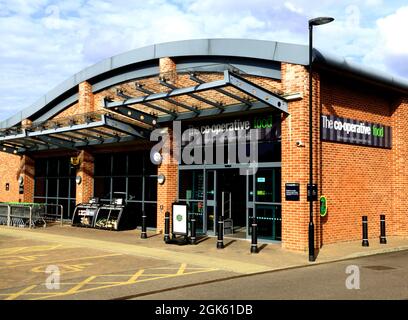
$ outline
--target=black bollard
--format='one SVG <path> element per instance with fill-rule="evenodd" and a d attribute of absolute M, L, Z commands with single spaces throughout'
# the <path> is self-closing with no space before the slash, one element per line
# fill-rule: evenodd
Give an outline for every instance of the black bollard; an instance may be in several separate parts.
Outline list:
<path fill-rule="evenodd" d="M 170 214 L 167 210 L 167 212 L 165 212 L 165 216 L 164 233 L 164 242 L 167 243 L 170 241 Z"/>
<path fill-rule="evenodd" d="M 362 246 L 367 247 L 369 246 L 368 235 L 368 225 L 367 216 L 362 216 L 362 229 L 363 235 Z"/>
<path fill-rule="evenodd" d="M 196 222 L 195 215 L 194 213 L 190 216 L 192 217 L 190 221 L 191 223 L 191 232 L 190 243 L 192 244 L 196 244 Z"/>
<path fill-rule="evenodd" d="M 147 238 L 146 225 L 146 221 L 147 215 L 146 217 L 145 212 L 146 211 L 142 210 L 142 228 L 141 237 L 142 239 L 146 239 Z"/>
<path fill-rule="evenodd" d="M 223 217 L 224 216 L 220 215 L 218 217 L 218 234 L 217 245 L 217 249 L 222 249 L 224 248 L 223 237 L 224 230 L 223 226 L 224 220 L 223 222 Z"/>
<path fill-rule="evenodd" d="M 255 216 L 252 217 L 251 234 L 251 247 L 250 252 L 253 253 L 258 253 L 259 251 L 257 245 L 257 220 Z"/>
<path fill-rule="evenodd" d="M 385 215 L 380 215 L 380 244 L 386 244 L 387 242 L 386 238 L 385 225 Z"/>

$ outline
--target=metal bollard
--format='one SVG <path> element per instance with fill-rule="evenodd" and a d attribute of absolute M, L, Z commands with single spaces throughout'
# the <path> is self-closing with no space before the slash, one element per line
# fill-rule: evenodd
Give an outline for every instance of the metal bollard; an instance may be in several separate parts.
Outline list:
<path fill-rule="evenodd" d="M 217 249 L 222 249 L 224 248 L 223 237 L 223 232 L 224 230 L 223 226 L 224 220 L 223 222 L 223 217 L 224 216 L 220 215 L 218 217 L 218 234 L 217 245 Z"/>
<path fill-rule="evenodd" d="M 369 246 L 368 235 L 368 225 L 367 216 L 362 216 L 362 229 L 363 235 L 362 246 L 367 247 Z"/>
<path fill-rule="evenodd" d="M 164 233 L 164 242 L 167 243 L 170 241 L 170 212 L 166 211 L 168 212 L 165 212 L 165 216 Z"/>
<path fill-rule="evenodd" d="M 190 219 L 191 225 L 191 232 L 190 243 L 192 244 L 196 244 L 196 220 L 194 212 L 192 215 L 191 221 Z"/>
<path fill-rule="evenodd" d="M 386 244 L 387 242 L 386 238 L 385 225 L 385 215 L 380 215 L 380 244 Z"/>
<path fill-rule="evenodd" d="M 252 217 L 251 234 L 251 248 L 250 252 L 253 253 L 258 253 L 259 251 L 257 245 L 257 220 L 255 216 Z"/>
<path fill-rule="evenodd" d="M 142 228 L 141 237 L 142 239 L 146 239 L 147 238 L 146 225 L 146 219 L 147 217 L 144 210 L 142 212 Z"/>

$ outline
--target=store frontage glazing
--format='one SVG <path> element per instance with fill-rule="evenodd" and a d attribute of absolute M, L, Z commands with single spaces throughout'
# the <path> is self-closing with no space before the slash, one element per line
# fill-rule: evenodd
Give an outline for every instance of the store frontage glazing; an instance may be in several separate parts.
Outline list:
<path fill-rule="evenodd" d="M 179 200 L 188 202 L 190 214 L 196 215 L 197 231 L 202 234 L 217 235 L 216 223 L 219 215 L 223 215 L 225 221 L 224 226 L 225 236 L 240 238 L 250 238 L 250 222 L 254 214 L 258 221 L 259 239 L 281 241 L 281 153 L 280 114 L 257 114 L 236 119 L 219 120 L 215 123 L 201 123 L 187 124 L 186 127 L 197 128 L 203 135 L 209 127 L 218 130 L 233 128 L 227 124 L 243 123 L 248 134 L 250 129 L 257 129 L 259 136 L 257 143 L 257 169 L 255 174 L 250 170 L 251 164 L 231 160 L 231 148 L 239 148 L 239 143 L 233 142 L 231 147 L 231 140 L 225 141 L 224 145 L 213 153 L 214 160 L 217 152 L 224 152 L 224 163 L 209 163 L 205 161 L 201 164 L 191 164 L 179 163 Z M 247 156 L 250 151 L 249 140 L 246 144 Z M 206 150 L 203 145 L 203 159 L 208 159 L 205 155 Z M 183 143 L 182 152 L 187 144 Z"/>

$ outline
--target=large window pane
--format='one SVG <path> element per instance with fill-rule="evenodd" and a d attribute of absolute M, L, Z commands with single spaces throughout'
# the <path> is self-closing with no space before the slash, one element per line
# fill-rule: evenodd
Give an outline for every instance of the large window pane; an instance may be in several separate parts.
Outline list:
<path fill-rule="evenodd" d="M 45 159 L 39 159 L 35 160 L 35 176 L 38 177 L 44 177 L 46 176 L 47 160 Z"/>
<path fill-rule="evenodd" d="M 128 174 L 131 175 L 142 175 L 143 173 L 143 158 L 140 153 L 130 153 L 128 157 Z"/>
<path fill-rule="evenodd" d="M 109 178 L 102 178 L 96 177 L 98 178 L 94 178 L 94 196 L 103 199 L 110 199 L 110 187 L 111 179 Z"/>
<path fill-rule="evenodd" d="M 180 175 L 180 180 L 179 178 L 180 184 L 180 199 L 184 199 L 203 200 L 203 170 L 183 170 L 179 171 Z"/>
<path fill-rule="evenodd" d="M 127 165 L 127 155 L 125 154 L 114 154 L 113 159 L 113 176 L 124 175 L 126 175 Z"/>
<path fill-rule="evenodd" d="M 142 200 L 142 177 L 130 177 L 128 180 L 128 199 L 131 200 Z"/>
<path fill-rule="evenodd" d="M 58 167 L 59 159 L 53 158 L 55 159 L 50 159 L 48 162 L 48 169 L 47 176 L 52 177 L 57 177 L 58 175 Z"/>
<path fill-rule="evenodd" d="M 47 179 L 48 183 L 48 197 L 57 197 L 58 179 L 56 178 L 49 178 Z"/>
<path fill-rule="evenodd" d="M 115 176 L 112 180 L 112 197 L 116 196 L 115 195 L 115 192 L 122 193 L 126 193 L 126 178 L 115 178 Z"/>
<path fill-rule="evenodd" d="M 271 169 L 258 169 L 256 176 L 256 182 L 255 180 L 256 188 L 256 201 L 261 202 L 280 202 L 281 198 L 280 193 L 280 168 L 275 168 Z"/>
<path fill-rule="evenodd" d="M 148 201 L 157 201 L 157 178 L 155 177 L 145 177 L 145 200 Z"/>
<path fill-rule="evenodd" d="M 68 197 L 69 189 L 69 178 L 60 178 L 59 181 L 59 197 L 67 198 Z"/>
<path fill-rule="evenodd" d="M 35 181 L 35 196 L 38 197 L 45 197 L 46 193 L 46 178 L 36 178 Z"/>
<path fill-rule="evenodd" d="M 94 162 L 95 168 L 95 176 L 106 176 L 111 175 L 111 155 L 109 154 L 103 154 L 95 156 Z"/>

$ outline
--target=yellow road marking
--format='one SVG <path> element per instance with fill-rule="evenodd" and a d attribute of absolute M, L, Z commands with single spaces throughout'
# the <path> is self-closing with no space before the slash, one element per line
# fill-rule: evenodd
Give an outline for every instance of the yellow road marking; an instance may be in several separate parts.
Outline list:
<path fill-rule="evenodd" d="M 59 264 L 58 266 L 60 270 L 60 273 L 63 274 L 82 271 L 87 267 L 93 265 L 93 263 L 84 263 L 80 264 L 70 265 L 63 264 Z M 46 265 L 44 265 L 32 268 L 31 271 L 31 272 L 38 273 L 44 273 L 48 264 Z"/>
<path fill-rule="evenodd" d="M 127 281 L 122 282 L 118 283 L 109 284 L 107 285 L 98 287 L 79 290 L 76 291 L 75 294 L 88 292 L 93 291 L 110 288 L 127 285 L 135 284 L 148 281 L 157 280 L 165 278 L 169 278 L 194 274 L 206 272 L 216 271 L 219 269 L 211 268 L 207 268 L 209 269 L 198 270 L 190 272 L 184 273 L 178 274 L 180 273 L 170 274 L 169 274 L 165 276 L 161 276 L 144 279 L 140 279 L 134 282 L 135 283 L 130 283 Z M 53 294 L 43 293 L 47 295 L 45 296 L 35 298 L 31 300 L 38 300 L 56 297 L 57 296 L 64 296 L 72 294 L 73 293 L 66 292 L 62 292 Z M 97 275 L 99 276 L 94 276 L 97 277 L 101 277 L 105 275 Z M 89 284 L 94 284 L 92 283 L 86 283 Z M 180 270 L 181 266 L 179 269 Z"/>
<path fill-rule="evenodd" d="M 140 276 L 142 275 L 145 270 L 144 269 L 140 269 L 139 271 L 134 274 L 128 279 L 127 283 L 135 283 Z"/>
<path fill-rule="evenodd" d="M 62 262 L 74 261 L 90 259 L 104 258 L 107 257 L 120 256 L 124 254 L 118 253 L 116 254 L 109 254 L 97 256 L 84 257 L 67 259 L 61 260 L 49 261 L 51 262 L 46 261 L 27 264 L 16 265 L 8 266 L 0 266 L 0 271 L 1 269 L 12 268 L 23 267 L 41 264 L 47 263 L 48 264 L 56 264 Z"/>
<path fill-rule="evenodd" d="M 45 256 L 47 255 L 45 255 L 37 254 L 39 255 L 20 256 L 16 255 L 6 256 L 1 256 L 0 259 L 0 263 L 5 263 L 3 264 L 9 265 L 23 261 L 32 261 L 37 260 L 37 258 Z"/>
<path fill-rule="evenodd" d="M 51 245 L 31 246 L 18 247 L 4 248 L 0 249 L 0 255 L 15 254 L 15 253 L 28 252 L 48 251 L 59 249 L 63 246 L 62 244 L 59 244 L 55 245 Z"/>
<path fill-rule="evenodd" d="M 4 300 L 13 300 L 25 294 L 37 286 L 38 285 L 32 285 L 16 293 L 10 295 Z"/>
<path fill-rule="evenodd" d="M 186 264 L 185 263 L 181 264 L 181 265 L 177 272 L 177 275 L 182 275 L 184 272 L 186 268 Z"/>
<path fill-rule="evenodd" d="M 89 277 L 72 288 L 67 291 L 66 294 L 71 294 L 75 293 L 81 288 L 90 282 L 98 276 L 91 276 Z"/>

